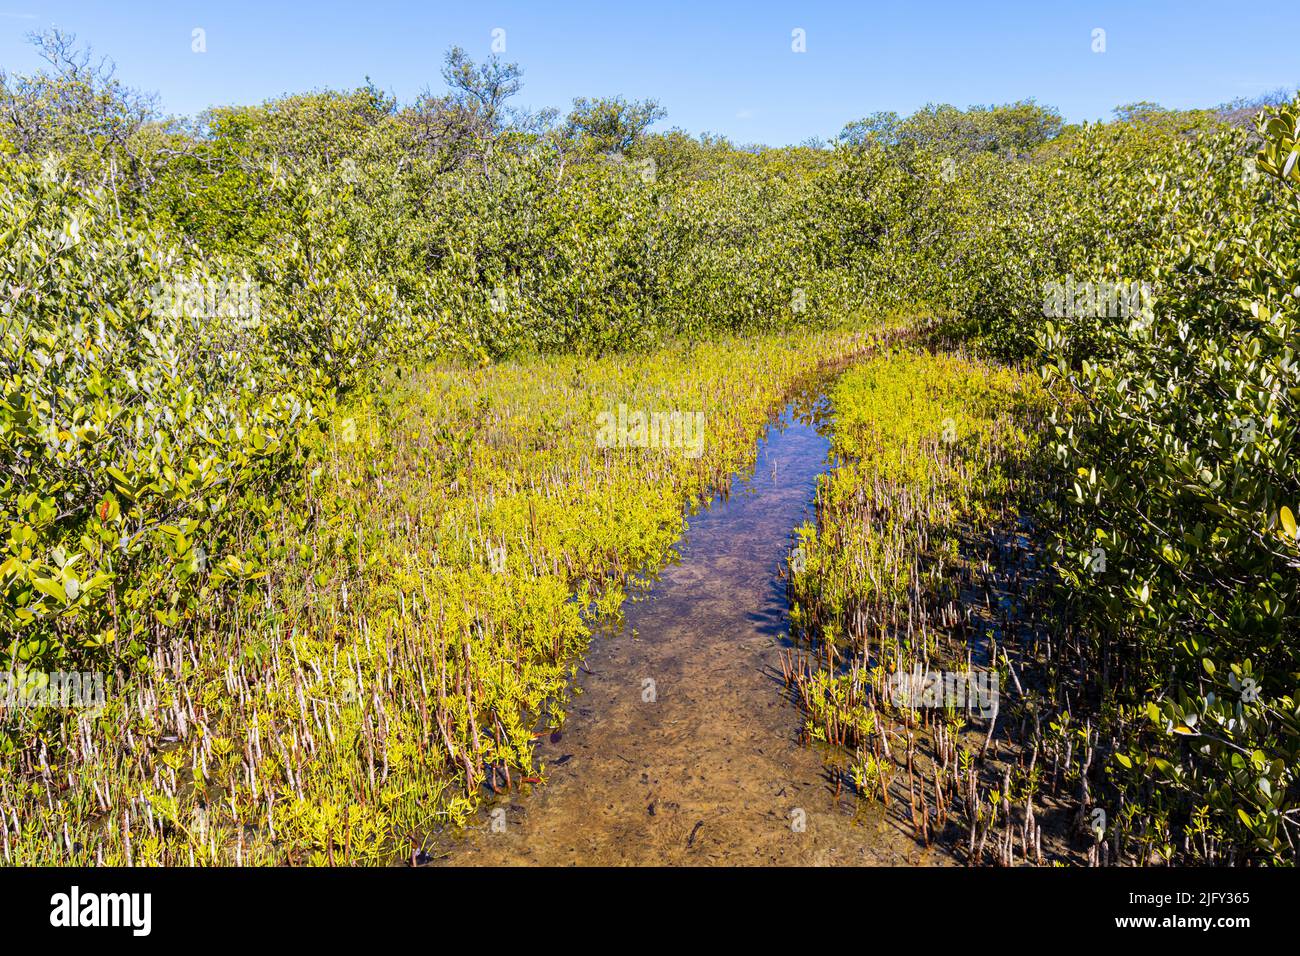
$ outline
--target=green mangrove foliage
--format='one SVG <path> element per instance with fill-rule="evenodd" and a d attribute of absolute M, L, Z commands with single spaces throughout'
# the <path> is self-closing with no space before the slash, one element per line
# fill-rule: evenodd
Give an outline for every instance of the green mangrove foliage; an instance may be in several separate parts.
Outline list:
<path fill-rule="evenodd" d="M 1072 126 L 1036 103 L 872 115 L 848 126 L 836 145 L 742 149 L 720 138 L 650 130 L 663 113 L 655 102 L 579 98 L 567 115 L 518 111 L 519 66 L 448 51 L 443 92 L 400 104 L 372 85 L 211 110 L 190 122 L 162 116 L 56 32 L 39 39 L 50 70 L 0 80 L 0 673 L 112 672 L 123 693 L 94 719 L 48 709 L 4 711 L 0 833 L 8 859 L 374 859 L 429 822 L 463 820 L 479 788 L 530 775 L 524 738 L 559 691 L 591 605 L 615 609 L 614 583 L 663 559 L 677 507 L 723 480 L 789 376 L 845 348 L 840 323 L 867 312 L 942 316 L 948 336 L 973 353 L 1039 367 L 1054 411 L 1037 444 L 1040 398 L 1021 374 L 962 359 L 900 357 L 847 379 L 838 442 L 853 462 L 822 488 L 824 516 L 794 584 L 799 627 L 880 667 L 867 641 L 898 641 L 926 660 L 929 636 L 972 611 L 951 570 L 985 560 L 960 542 L 1001 526 L 1013 496 L 1040 549 L 1035 606 L 1052 608 L 1049 651 L 1009 633 L 1004 660 L 1025 731 L 988 747 L 1029 747 L 1017 793 L 1021 855 L 1038 852 L 1031 789 L 1109 823 L 1056 843 L 1100 861 L 1294 861 L 1300 752 L 1296 431 L 1296 302 L 1300 292 L 1300 101 L 1268 103 L 1248 129 L 1242 105 L 1186 113 L 1132 103 L 1109 123 Z M 631 400 L 644 380 L 644 401 L 693 402 L 710 423 L 706 454 L 687 461 L 582 450 L 569 402 Z M 889 738 L 832 649 L 827 675 L 803 680 L 814 729 L 839 742 Z M 1009 858 L 1010 778 L 997 812 L 971 810 L 972 858 Z M 926 380 L 925 407 L 883 402 L 892 367 Z M 1053 786 L 1037 791 L 1035 752 L 1053 761 Z M 971 442 L 933 443 L 944 416 Z M 320 695 L 342 682 L 358 695 L 347 704 Z M 1033 476 L 1037 501 L 1017 497 Z"/>
<path fill-rule="evenodd" d="M 1072 402 L 1056 416 L 1050 445 L 1059 483 L 1047 502 L 1046 519 L 1058 537 L 1060 582 L 1073 621 L 1088 634 L 1103 680 L 1095 692 L 1117 708 L 1105 729 L 1115 737 L 1111 766 L 1120 808 L 1153 821 L 1152 853 L 1207 861 L 1296 858 L 1300 829 L 1297 771 L 1300 766 L 1300 653 L 1295 622 L 1300 603 L 1300 552 L 1294 516 L 1300 491 L 1294 452 L 1300 439 L 1297 301 L 1300 297 L 1300 101 L 1280 109 L 1261 124 L 1262 150 L 1242 159 L 1236 135 L 1181 143 L 1152 162 L 1144 191 L 1117 192 L 1114 214 L 1161 229 L 1134 272 L 1152 284 L 1152 302 L 1134 314 L 1092 324 L 1085 349 L 1068 327 L 1048 325 L 1042 337 L 1048 386 Z"/>
<path fill-rule="evenodd" d="M 1295 609 L 1300 601 L 1295 506 L 1300 487 L 1293 461 L 1300 376 L 1295 359 L 1295 314 L 1300 285 L 1297 209 L 1300 177 L 1298 101 L 1263 112 L 1253 134 L 1191 117 L 1176 123 L 1142 119 L 1062 134 L 1026 164 L 998 167 L 979 154 L 962 161 L 954 174 L 911 184 L 927 213 L 913 229 L 950 215 L 947 281 L 912 233 L 893 226 L 874 195 L 853 204 L 852 178 L 839 190 L 841 218 L 867 236 L 909 281 L 932 282 L 935 303 L 983 350 L 1038 361 L 1053 405 L 1037 501 L 1021 504 L 1044 543 L 1050 569 L 1037 598 L 1057 616 L 1051 656 L 1025 647 L 1026 694 L 1045 693 L 1025 745 L 1055 755 L 1068 745 L 1064 774 L 1075 774 L 1076 823 L 1092 861 L 1295 862 L 1298 701 Z M 829 564 L 813 605 L 834 634 L 857 622 L 862 610 L 838 592 L 845 573 Z M 890 150 L 916 161 L 902 145 L 882 147 L 868 138 L 854 161 L 880 173 L 856 179 L 866 189 L 897 172 Z M 979 197 L 933 198 L 963 176 L 985 184 Z M 862 254 L 852 230 L 840 229 L 845 256 Z M 900 580 L 876 573 L 870 582 L 888 593 Z M 815 694 L 808 702 L 818 720 L 826 706 Z"/>

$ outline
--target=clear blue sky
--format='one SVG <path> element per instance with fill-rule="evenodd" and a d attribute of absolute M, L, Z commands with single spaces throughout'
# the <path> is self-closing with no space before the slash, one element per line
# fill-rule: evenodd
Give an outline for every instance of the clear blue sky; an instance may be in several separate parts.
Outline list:
<path fill-rule="evenodd" d="M 257 102 L 288 92 L 357 86 L 368 76 L 406 102 L 428 85 L 440 91 L 441 54 L 454 42 L 478 58 L 490 54 L 493 28 L 505 29 L 506 59 L 519 62 L 526 74 L 522 105 L 567 107 L 575 95 L 656 97 L 669 111 L 663 127 L 723 133 L 741 142 L 797 143 L 811 136 L 832 137 L 845 122 L 879 109 L 907 113 L 929 102 L 1000 103 L 1028 97 L 1056 107 L 1071 121 L 1108 117 L 1114 105 L 1144 99 L 1175 107 L 1204 106 L 1300 83 L 1300 3 L 1184 0 L 1037 0 L 1026 2 L 830 0 L 826 2 L 671 0 L 547 3 L 540 0 L 513 2 L 348 2 L 57 0 L 0 0 L 0 66 L 24 72 L 38 65 L 24 34 L 56 24 L 115 60 L 125 83 L 158 93 L 165 111 L 191 115 L 210 105 Z M 191 30 L 205 29 L 207 53 L 192 53 Z M 806 30 L 806 53 L 791 52 L 791 30 Z M 1105 29 L 1106 52 L 1092 52 L 1094 28 Z"/>

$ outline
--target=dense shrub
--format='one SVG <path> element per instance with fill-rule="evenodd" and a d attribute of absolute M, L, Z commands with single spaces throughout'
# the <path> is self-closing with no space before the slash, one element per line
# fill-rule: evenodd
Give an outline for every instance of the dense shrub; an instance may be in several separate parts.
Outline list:
<path fill-rule="evenodd" d="M 1126 797 L 1170 824 L 1172 842 L 1190 827 L 1186 852 L 1201 853 L 1218 841 L 1264 857 L 1296 851 L 1296 772 L 1300 755 L 1300 663 L 1295 616 L 1300 607 L 1300 561 L 1294 515 L 1300 493 L 1295 457 L 1299 435 L 1300 368 L 1296 366 L 1297 300 L 1300 294 L 1300 170 L 1295 169 L 1300 100 L 1263 124 L 1264 150 L 1251 167 L 1235 132 L 1177 144 L 1150 163 L 1139 189 L 1126 171 L 1105 171 L 1102 186 L 1114 199 L 1112 213 L 1152 233 L 1141 245 L 1115 252 L 1154 287 L 1153 304 L 1129 317 L 1075 330 L 1050 325 L 1042 337 L 1048 382 L 1075 401 L 1057 420 L 1053 448 L 1062 486 L 1048 513 L 1063 552 L 1058 568 L 1079 622 L 1126 676 L 1115 693 L 1118 706 L 1135 705 L 1142 716 L 1137 728 L 1126 722 L 1117 767 Z M 1169 785 L 1152 790 L 1151 777 Z"/>
<path fill-rule="evenodd" d="M 117 219 L 109 195 L 77 187 L 30 166 L 9 163 L 0 175 L 0 273 L 4 330 L 0 353 L 5 399 L 0 408 L 0 444 L 6 461 L 0 496 L 4 541 L 0 575 L 3 660 L 42 668 L 75 663 L 86 654 L 140 654 L 143 641 L 179 623 L 223 578 L 252 576 L 258 563 L 244 554 L 245 537 L 282 483 L 289 482 L 299 436 L 317 417 L 313 391 L 286 377 L 275 352 L 259 345 L 250 306 L 201 260 Z"/>

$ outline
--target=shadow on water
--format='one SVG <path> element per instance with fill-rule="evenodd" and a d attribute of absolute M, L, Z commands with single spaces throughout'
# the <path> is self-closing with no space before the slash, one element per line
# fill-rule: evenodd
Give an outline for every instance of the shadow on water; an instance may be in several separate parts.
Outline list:
<path fill-rule="evenodd" d="M 667 566 L 643 597 L 627 604 L 623 628 L 593 637 L 564 730 L 541 739 L 537 756 L 545 768 L 546 784 L 531 794 L 513 793 L 490 806 L 484 823 L 435 854 L 453 864 L 730 864 L 909 863 L 929 862 L 896 821 L 832 788 L 817 752 L 797 742 L 803 717 L 779 690 L 779 656 L 788 643 L 788 606 L 782 573 L 794 529 L 811 516 L 817 477 L 830 467 L 828 373 L 804 381 L 761 439 L 753 472 L 691 517 L 676 560 Z"/>

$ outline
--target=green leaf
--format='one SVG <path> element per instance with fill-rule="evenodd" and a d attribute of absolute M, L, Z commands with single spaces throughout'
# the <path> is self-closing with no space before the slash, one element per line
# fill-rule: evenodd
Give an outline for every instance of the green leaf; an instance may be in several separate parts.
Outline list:
<path fill-rule="evenodd" d="M 32 583 L 36 589 L 64 604 L 68 603 L 68 599 L 65 591 L 62 585 L 56 580 L 49 578 L 34 578 Z"/>
<path fill-rule="evenodd" d="M 1297 524 L 1294 516 L 1291 510 L 1286 506 L 1282 506 L 1279 513 L 1280 522 L 1287 535 L 1293 539 L 1297 538 Z"/>

